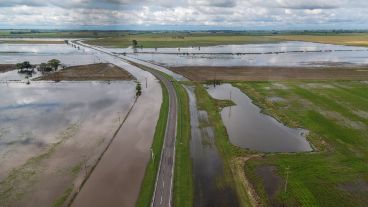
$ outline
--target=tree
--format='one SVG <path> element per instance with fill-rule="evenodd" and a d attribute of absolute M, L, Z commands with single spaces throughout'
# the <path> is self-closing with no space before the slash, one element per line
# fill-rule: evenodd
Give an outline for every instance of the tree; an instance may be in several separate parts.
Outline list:
<path fill-rule="evenodd" d="M 57 70 L 59 65 L 60 65 L 60 61 L 56 59 L 53 59 L 48 61 L 48 65 L 49 65 L 56 71 Z"/>
<path fill-rule="evenodd" d="M 16 69 L 20 70 L 21 69 L 23 68 L 23 63 L 17 63 L 16 65 Z"/>
<path fill-rule="evenodd" d="M 43 72 L 47 71 L 51 71 L 52 70 L 51 66 L 46 63 L 41 63 L 39 66 L 39 71 Z"/>
<path fill-rule="evenodd" d="M 138 41 L 136 40 L 132 40 L 132 44 L 133 48 L 136 48 L 138 45 Z"/>
<path fill-rule="evenodd" d="M 142 89 L 141 84 L 142 83 L 138 82 L 136 88 L 136 97 L 139 97 L 142 93 Z"/>
<path fill-rule="evenodd" d="M 22 69 L 29 69 L 34 67 L 30 64 L 30 62 L 29 61 L 25 61 L 21 63 L 17 63 L 16 66 L 16 68 L 21 70 Z"/>

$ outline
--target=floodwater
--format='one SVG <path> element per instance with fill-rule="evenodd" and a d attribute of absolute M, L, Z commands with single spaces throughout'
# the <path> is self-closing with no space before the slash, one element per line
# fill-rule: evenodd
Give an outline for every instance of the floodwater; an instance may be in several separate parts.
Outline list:
<path fill-rule="evenodd" d="M 223 84 L 215 87 L 208 86 L 207 92 L 215 99 L 228 100 L 230 99 L 237 105 L 229 107 L 225 107 L 221 112 L 221 116 L 228 133 L 231 143 L 237 146 L 253 150 L 264 152 L 298 152 L 311 151 L 312 149 L 305 137 L 307 133 L 307 130 L 289 128 L 270 116 L 262 113 L 260 108 L 252 103 L 252 100 L 237 88 L 232 86 L 231 84 Z"/>
<path fill-rule="evenodd" d="M 108 49 L 113 52 L 120 53 L 128 52 L 128 56 L 144 60 L 153 62 L 167 66 L 313 66 L 317 67 L 324 66 L 339 66 L 368 64 L 368 49 L 363 47 L 346 46 L 296 41 L 288 41 L 286 42 L 261 44 L 226 45 L 218 46 L 187 48 L 172 48 L 158 48 L 157 51 L 153 48 L 147 48 L 139 49 L 133 54 L 131 48 L 123 49 Z"/>
<path fill-rule="evenodd" d="M 111 128 L 117 128 L 117 117 L 125 115 L 133 101 L 135 93 L 135 83 L 131 81 L 126 81 L 122 82 L 61 82 L 57 83 L 49 82 L 33 82 L 29 85 L 22 83 L 0 83 L 0 180 L 4 179 L 11 169 L 15 168 L 23 164 L 30 158 L 39 154 L 50 147 L 53 144 L 59 142 L 64 136 L 60 136 L 70 125 L 78 125 L 78 133 L 83 136 L 84 141 L 91 142 L 95 142 L 110 133 Z M 83 144 L 79 146 L 83 150 Z"/>
<path fill-rule="evenodd" d="M 64 191 L 72 186 L 73 190 L 72 194 L 79 191 L 79 187 L 86 174 L 94 165 L 134 102 L 135 89 L 136 83 L 132 81 L 120 81 L 104 82 L 86 81 L 82 82 L 64 81 L 58 83 L 31 81 L 27 84 L 26 75 L 20 74 L 15 70 L 0 74 L 0 181 L 6 180 L 11 169 L 16 169 L 32 157 L 42 154 L 59 141 L 64 140 L 49 156 L 34 167 L 35 173 L 30 180 L 21 180 L 13 185 L 17 188 L 17 192 L 23 192 L 21 199 L 11 199 L 6 201 L 9 206 L 51 206 L 54 201 L 62 195 Z M 34 64 L 57 58 L 66 66 L 105 62 L 112 63 L 127 70 L 142 83 L 142 94 L 134 106 L 129 116 L 110 146 L 76 198 L 74 206 L 91 206 L 95 205 L 122 206 L 133 206 L 137 198 L 146 167 L 151 155 L 150 148 L 159 114 L 162 98 L 161 87 L 157 79 L 149 73 L 135 67 L 117 58 L 83 47 L 79 50 L 68 45 L 52 44 L 0 44 L 0 63 L 5 64 L 21 62 L 27 60 Z M 74 168 L 82 164 L 81 171 L 76 175 L 71 173 Z M 40 74 L 34 73 L 32 79 Z"/>
<path fill-rule="evenodd" d="M 150 150 L 162 101 L 162 92 L 161 87 L 158 81 L 154 76 L 147 72 L 137 68 L 119 59 L 103 53 L 97 53 L 98 57 L 125 69 L 138 79 L 142 84 L 142 93 L 130 114 L 110 146 L 81 190 L 78 194 L 72 205 L 77 207 L 110 206 L 134 206 L 138 197 L 147 164 L 152 155 Z"/>
<path fill-rule="evenodd" d="M 207 114 L 205 111 L 197 111 L 196 99 L 194 93 L 194 87 L 186 87 L 189 96 L 191 121 L 191 138 L 190 149 L 193 165 L 194 187 L 194 206 L 199 207 L 206 206 L 210 207 L 217 206 L 238 206 L 238 202 L 235 191 L 231 186 L 226 185 L 219 186 L 219 182 L 224 178 L 224 168 L 222 159 L 217 150 L 215 144 L 213 127 L 200 127 L 200 123 L 208 123 Z"/>
<path fill-rule="evenodd" d="M 82 49 L 78 50 L 70 45 L 62 44 L 12 44 L 2 43 L 0 46 L 0 64 L 13 64 L 25 61 L 30 61 L 31 64 L 38 64 L 42 62 L 46 62 L 51 59 L 60 59 L 61 63 L 67 66 L 88 64 L 100 62 L 101 60 L 97 58 L 94 52 L 88 49 Z"/>

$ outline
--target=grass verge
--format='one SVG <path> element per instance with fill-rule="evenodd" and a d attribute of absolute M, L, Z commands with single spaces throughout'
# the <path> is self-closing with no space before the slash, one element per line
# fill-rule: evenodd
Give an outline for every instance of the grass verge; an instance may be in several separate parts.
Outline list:
<path fill-rule="evenodd" d="M 156 127 L 154 137 L 151 149 L 153 152 L 154 156 L 149 162 L 146 168 L 144 179 L 143 179 L 138 199 L 136 203 L 136 207 L 143 207 L 150 206 L 152 199 L 153 194 L 160 161 L 161 154 L 164 141 L 165 134 L 168 116 L 169 104 L 169 98 L 167 89 L 161 84 L 163 99 L 161 107 L 160 112 L 159 118 Z"/>
<path fill-rule="evenodd" d="M 176 142 L 176 146 L 174 180 L 174 207 L 189 207 L 193 206 L 194 189 L 193 184 L 192 167 L 192 163 L 190 153 L 191 126 L 190 123 L 189 98 L 187 93 L 183 86 L 179 83 L 175 81 L 174 86 L 176 90 L 178 105 L 178 121 Z"/>

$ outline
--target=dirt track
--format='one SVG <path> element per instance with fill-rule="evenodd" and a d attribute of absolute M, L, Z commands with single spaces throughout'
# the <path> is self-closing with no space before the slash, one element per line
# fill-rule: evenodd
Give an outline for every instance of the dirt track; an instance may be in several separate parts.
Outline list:
<path fill-rule="evenodd" d="M 15 65 L 11 64 L 0 64 L 0 73 L 1 73 L 9 71 L 16 69 Z"/>
<path fill-rule="evenodd" d="M 63 80 L 68 81 L 73 81 L 96 80 L 130 80 L 134 79 L 132 75 L 126 71 L 119 67 L 115 65 L 106 63 L 98 63 L 100 64 L 95 64 L 75 66 L 69 67 L 54 73 L 47 74 L 35 80 L 46 80 L 59 81 Z"/>
<path fill-rule="evenodd" d="M 219 80 L 230 81 L 253 81 L 276 80 L 368 80 L 368 67 L 363 67 L 345 68 L 341 67 L 335 68 L 319 68 L 301 67 L 297 68 L 293 67 L 254 67 L 250 66 L 240 67 L 222 67 L 200 66 L 199 67 L 194 66 L 190 67 L 174 67 L 170 68 L 173 72 L 178 73 L 193 81 Z"/>

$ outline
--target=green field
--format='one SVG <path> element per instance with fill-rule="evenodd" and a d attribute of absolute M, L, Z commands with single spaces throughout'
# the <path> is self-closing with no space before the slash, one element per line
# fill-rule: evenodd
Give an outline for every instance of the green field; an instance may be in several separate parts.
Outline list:
<path fill-rule="evenodd" d="M 367 47 L 368 45 L 368 34 L 364 33 L 358 33 L 354 34 L 323 34 L 307 35 L 303 34 L 299 35 L 282 35 L 274 36 L 275 39 L 284 40 L 300 41 L 313 42 L 321 43 L 334 44 L 340 45 L 357 46 L 362 46 Z"/>
<path fill-rule="evenodd" d="M 285 204 L 289 206 L 366 206 L 368 202 L 368 95 L 368 83 L 356 81 L 337 81 L 333 82 L 254 82 L 232 83 L 253 99 L 256 104 L 263 108 L 265 113 L 270 114 L 290 126 L 304 128 L 310 130 L 308 138 L 317 150 L 311 153 L 277 154 L 267 154 L 263 157 L 246 162 L 245 169 L 246 175 L 252 182 L 264 205 Z M 256 171 L 265 166 L 275 166 L 277 170 L 275 176 L 281 177 L 282 181 L 278 188 L 277 194 L 271 198 L 266 194 L 265 187 L 271 181 L 265 181 Z M 289 177 L 286 194 L 284 190 L 286 171 L 289 167 Z M 272 102 L 266 97 L 280 97 L 282 101 Z"/>

